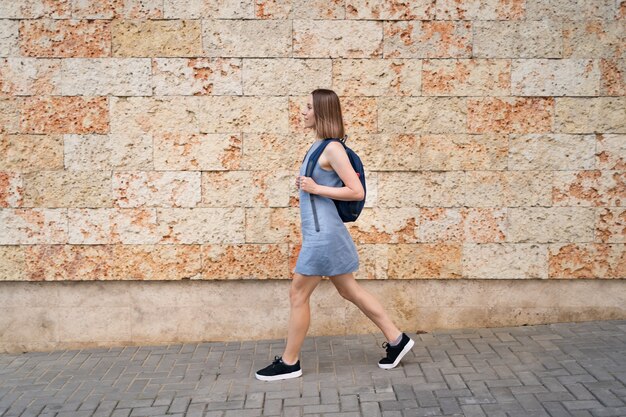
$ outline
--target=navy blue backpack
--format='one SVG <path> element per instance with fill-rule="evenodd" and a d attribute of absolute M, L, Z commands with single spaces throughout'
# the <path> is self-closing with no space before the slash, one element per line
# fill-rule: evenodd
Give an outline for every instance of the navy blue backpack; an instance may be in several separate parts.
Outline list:
<path fill-rule="evenodd" d="M 352 166 L 359 178 L 364 190 L 364 196 L 362 200 L 358 201 L 345 201 L 332 199 L 337 209 L 339 215 L 343 222 L 354 222 L 360 214 L 365 204 L 366 187 L 364 167 L 361 160 L 357 154 L 345 144 L 347 136 L 342 139 L 330 138 L 324 139 L 321 145 L 317 147 L 310 157 L 305 170 L 305 176 L 311 177 L 314 167 L 326 146 L 333 141 L 339 142 L 343 145 Z M 320 230 L 313 195 L 312 193 L 310 197 L 315 224 L 316 232 Z"/>

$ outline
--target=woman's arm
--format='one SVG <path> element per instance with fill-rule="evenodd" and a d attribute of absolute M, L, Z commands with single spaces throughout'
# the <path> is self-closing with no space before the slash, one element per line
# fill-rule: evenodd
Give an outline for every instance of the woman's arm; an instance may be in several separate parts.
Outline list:
<path fill-rule="evenodd" d="M 363 199 L 364 195 L 364 190 L 359 178 L 353 168 L 350 162 L 347 154 L 342 144 L 335 142 L 331 142 L 327 146 L 324 152 L 331 166 L 341 179 L 346 186 L 340 187 L 332 187 L 316 184 L 312 193 L 322 196 L 338 200 L 349 201 L 359 201 Z"/>

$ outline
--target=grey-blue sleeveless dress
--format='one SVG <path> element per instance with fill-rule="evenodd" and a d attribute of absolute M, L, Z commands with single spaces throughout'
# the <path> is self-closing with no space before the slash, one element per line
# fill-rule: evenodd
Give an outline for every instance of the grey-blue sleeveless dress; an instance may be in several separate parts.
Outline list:
<path fill-rule="evenodd" d="M 301 223 L 302 244 L 294 271 L 303 275 L 311 275 L 332 276 L 356 271 L 360 265 L 356 247 L 346 227 L 340 217 L 332 199 L 315 194 L 314 196 L 320 231 L 316 231 L 310 199 L 312 195 L 300 189 L 299 196 Z M 317 184 L 335 187 L 342 187 L 342 181 L 336 172 L 323 169 L 317 162 L 314 167 L 311 176 Z M 300 168 L 300 175 L 305 175 L 306 167 L 310 156 L 317 147 L 321 144 L 323 140 L 317 140 L 310 148 Z"/>

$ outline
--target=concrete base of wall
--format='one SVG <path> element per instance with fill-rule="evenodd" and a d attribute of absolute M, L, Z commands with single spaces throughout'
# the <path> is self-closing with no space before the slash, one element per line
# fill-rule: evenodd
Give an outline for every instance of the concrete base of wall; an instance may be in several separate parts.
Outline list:
<path fill-rule="evenodd" d="M 200 281 L 30 282 L 0 282 L 0 352 L 13 352 L 137 345 L 153 345 L 188 342 L 275 339 L 286 339 L 289 314 L 289 280 L 245 281 Z M 415 280 L 358 280 L 360 285 L 378 298 L 399 329 L 410 332 L 467 327 L 496 327 L 580 321 L 626 319 L 626 280 Z M 325 278 L 311 296 L 311 320 L 308 335 L 334 335 L 381 332 L 355 305 L 339 296 L 331 282 Z"/>

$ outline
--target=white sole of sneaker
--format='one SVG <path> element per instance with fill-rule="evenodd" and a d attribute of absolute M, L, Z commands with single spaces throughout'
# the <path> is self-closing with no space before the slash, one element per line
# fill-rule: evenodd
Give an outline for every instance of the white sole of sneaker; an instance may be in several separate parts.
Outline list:
<path fill-rule="evenodd" d="M 380 364 L 379 362 L 378 366 L 383 369 L 391 369 L 397 366 L 397 365 L 400 361 L 410 350 L 414 345 L 414 341 L 411 339 L 406 345 L 405 347 L 400 353 L 396 359 L 392 364 Z"/>
<path fill-rule="evenodd" d="M 287 379 L 294 378 L 298 377 L 302 375 L 302 370 L 297 370 L 299 371 L 295 371 L 288 374 L 284 374 L 272 376 L 266 376 L 255 373 L 255 377 L 260 380 L 265 381 L 273 381 Z"/>

